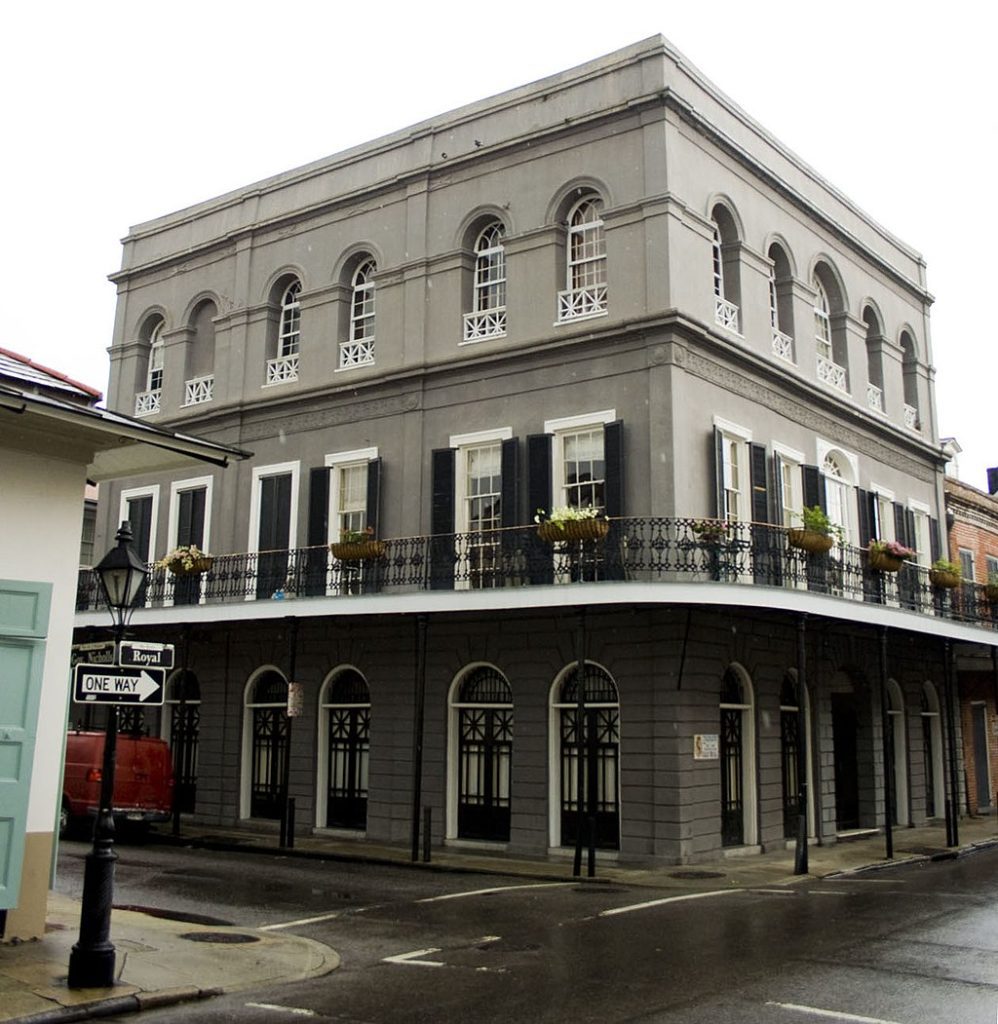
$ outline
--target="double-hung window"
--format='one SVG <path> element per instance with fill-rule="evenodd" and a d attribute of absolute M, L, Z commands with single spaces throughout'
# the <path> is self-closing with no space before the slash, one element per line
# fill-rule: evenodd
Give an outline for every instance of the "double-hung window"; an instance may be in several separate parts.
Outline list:
<path fill-rule="evenodd" d="M 349 333 L 348 340 L 340 344 L 340 370 L 374 363 L 374 350 L 376 318 L 375 313 L 375 287 L 374 276 L 377 270 L 375 260 L 368 258 L 361 262 L 355 271 L 351 280 Z"/>
<path fill-rule="evenodd" d="M 570 213 L 567 237 L 567 271 L 566 290 L 559 293 L 558 323 L 602 315 L 607 312 L 607 274 L 604 223 L 602 218 L 603 202 L 597 196 L 590 196 L 579 202 Z"/>
<path fill-rule="evenodd" d="M 486 338 L 503 336 L 506 332 L 506 274 L 503 242 L 504 228 L 498 220 L 487 225 L 479 234 L 475 246 L 475 269 L 473 311 L 464 317 L 464 341 L 476 341 Z"/>
<path fill-rule="evenodd" d="M 714 420 L 717 484 L 717 517 L 731 522 L 750 521 L 748 447 L 752 435 L 746 429 L 715 416 Z"/>

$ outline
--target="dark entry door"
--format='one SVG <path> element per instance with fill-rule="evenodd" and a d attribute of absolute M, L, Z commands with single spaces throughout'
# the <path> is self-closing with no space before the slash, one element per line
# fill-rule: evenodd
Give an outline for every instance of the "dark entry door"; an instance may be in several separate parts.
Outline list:
<path fill-rule="evenodd" d="M 370 707 L 330 707 L 329 712 L 329 750 L 327 808 L 327 826 L 354 829 L 365 829 L 367 820 Z"/>
<path fill-rule="evenodd" d="M 459 755 L 460 777 L 458 804 L 458 835 L 463 838 L 508 841 L 510 836 L 510 767 L 512 747 L 513 711 L 507 708 L 472 707 L 461 709 L 459 719 L 460 751 Z"/>
<path fill-rule="evenodd" d="M 261 478 L 260 484 L 260 513 L 258 537 L 257 598 L 269 598 L 276 590 L 283 590 L 287 577 L 291 506 L 291 473 Z"/>
<path fill-rule="evenodd" d="M 721 825 L 722 845 L 727 846 L 744 845 L 744 809 L 743 788 L 742 709 L 722 708 L 720 724 L 721 796 L 722 821 Z"/>
<path fill-rule="evenodd" d="M 586 707 L 584 713 L 583 745 L 585 752 L 585 790 L 586 799 L 585 818 L 595 821 L 597 848 L 618 849 L 620 825 L 618 798 L 619 709 Z M 562 844 L 575 845 L 578 836 L 580 787 L 579 782 L 579 741 L 576 727 L 577 709 L 562 709 Z"/>
<path fill-rule="evenodd" d="M 972 707 L 974 754 L 977 797 L 978 810 L 990 807 L 991 801 L 988 754 L 986 705 L 976 703 Z"/>
<path fill-rule="evenodd" d="M 842 830 L 858 828 L 860 824 L 857 754 L 858 750 L 857 741 L 858 720 L 853 696 L 849 694 L 832 694 L 832 713 L 834 756 L 834 772 L 836 791 L 836 828 Z"/>

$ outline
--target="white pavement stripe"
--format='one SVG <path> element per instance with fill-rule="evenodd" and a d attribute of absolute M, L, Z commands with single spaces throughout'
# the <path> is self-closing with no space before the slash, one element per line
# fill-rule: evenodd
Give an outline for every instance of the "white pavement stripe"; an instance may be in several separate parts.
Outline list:
<path fill-rule="evenodd" d="M 856 1024 L 899 1024 L 899 1022 L 884 1019 L 865 1016 L 801 1005 L 797 1004 L 768 1001 L 767 1005 L 820 1018 L 852 1022 Z"/>
<path fill-rule="evenodd" d="M 612 916 L 660 906 L 671 903 L 733 894 L 744 891 L 739 889 L 727 889 L 679 895 L 627 906 L 614 908 L 602 911 L 596 916 L 603 917 Z"/>
<path fill-rule="evenodd" d="M 798 894 L 797 890 L 786 889 L 764 888 L 752 888 L 745 891 L 755 894 L 771 894 L 791 896 L 797 896 Z"/>
<path fill-rule="evenodd" d="M 479 890 L 446 894 L 417 900 L 416 903 L 429 903 L 457 899 L 502 892 L 553 887 L 563 887 L 575 884 L 571 882 L 556 882 L 552 883 L 540 883 L 487 888 Z"/>
<path fill-rule="evenodd" d="M 355 914 L 372 909 L 372 907 L 360 907 L 335 911 L 325 914 L 292 921 L 261 926 L 256 930 L 263 931 L 272 931 L 318 923 L 335 919 L 345 913 Z"/>
<path fill-rule="evenodd" d="M 288 1007 L 276 1004 L 249 1002 L 245 1004 L 247 1007 L 264 1009 L 288 1013 L 293 1015 L 313 1017 L 316 1016 L 315 1012 L 306 1008 Z"/>
<path fill-rule="evenodd" d="M 433 947 L 418 950 L 383 958 L 383 962 L 401 964 L 409 964 L 422 966 L 441 967 L 445 966 L 444 962 L 419 959 L 424 956 L 441 952 L 440 948 Z"/>

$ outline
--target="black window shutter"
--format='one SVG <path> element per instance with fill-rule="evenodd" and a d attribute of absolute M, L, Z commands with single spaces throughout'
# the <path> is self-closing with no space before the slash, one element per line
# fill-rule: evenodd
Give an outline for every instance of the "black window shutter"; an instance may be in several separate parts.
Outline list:
<path fill-rule="evenodd" d="M 192 509 L 193 491 L 184 491 L 179 494 L 177 532 L 176 542 L 178 546 L 188 545 L 196 542 L 192 540 Z"/>
<path fill-rule="evenodd" d="M 366 526 L 372 530 L 375 537 L 380 537 L 381 480 L 382 461 L 380 457 L 369 461 L 367 468 L 366 517 Z"/>
<path fill-rule="evenodd" d="M 856 490 L 857 500 L 859 544 L 864 547 L 875 534 L 880 537 L 880 531 L 876 527 L 876 499 L 873 493 L 857 487 Z"/>
<path fill-rule="evenodd" d="M 264 477 L 260 482 L 260 505 L 258 539 L 258 548 L 262 551 L 273 549 L 274 545 L 275 525 L 275 506 L 276 477 Z"/>
<path fill-rule="evenodd" d="M 623 430 L 622 421 L 618 420 L 605 425 L 604 434 L 605 484 L 604 494 L 605 510 L 608 517 L 621 517 L 624 513 L 623 464 Z"/>
<path fill-rule="evenodd" d="M 527 441 L 528 469 L 528 520 L 532 520 L 539 510 L 550 512 L 553 504 L 551 470 L 552 436 L 547 434 L 529 435 Z"/>
<path fill-rule="evenodd" d="M 749 446 L 750 464 L 750 479 L 752 495 L 751 504 L 751 517 L 753 522 L 763 524 L 768 523 L 770 518 L 767 466 L 767 453 L 765 445 L 750 442 Z"/>
<path fill-rule="evenodd" d="M 191 506 L 190 543 L 203 548 L 204 542 L 204 532 L 206 512 L 206 488 L 199 488 L 191 492 Z"/>
<path fill-rule="evenodd" d="M 452 448 L 433 450 L 431 456 L 431 530 L 430 553 L 430 589 L 453 589 L 456 552 L 454 541 L 455 519 L 454 513 L 456 453 Z"/>
<path fill-rule="evenodd" d="M 913 546 L 913 538 L 909 535 L 908 528 L 908 522 L 905 513 L 906 510 L 902 504 L 894 502 L 893 506 L 895 529 L 895 536 L 897 541 L 908 546 Z"/>
<path fill-rule="evenodd" d="M 501 453 L 501 525 L 505 528 L 516 526 L 520 524 L 519 495 L 518 483 L 519 473 L 519 443 L 517 438 L 510 438 L 502 442 Z"/>
<path fill-rule="evenodd" d="M 276 528 L 275 547 L 284 549 L 288 547 L 290 537 L 291 503 L 291 474 L 285 474 L 276 478 L 277 482 L 276 505 L 276 513 L 275 522 Z"/>
<path fill-rule="evenodd" d="M 329 480 L 331 470 L 326 467 L 317 467 L 310 470 L 307 539 L 309 547 L 327 544 L 329 537 L 328 530 Z"/>
<path fill-rule="evenodd" d="M 816 506 L 827 512 L 824 479 L 817 466 L 804 465 L 802 469 L 803 502 L 806 507 L 812 507 Z"/>
<path fill-rule="evenodd" d="M 940 525 L 938 520 L 930 517 L 929 522 L 930 552 L 930 558 L 933 563 L 942 557 L 941 552 L 941 546 Z"/>
<path fill-rule="evenodd" d="M 724 457 L 723 448 L 724 440 L 722 432 L 715 426 L 713 430 L 714 435 L 715 469 L 715 512 L 718 519 L 726 519 L 727 515 L 725 490 L 724 485 Z"/>
<path fill-rule="evenodd" d="M 153 501 L 152 495 L 129 499 L 127 503 L 127 517 L 131 527 L 133 535 L 132 547 L 136 554 L 144 561 L 151 561 L 151 528 Z"/>

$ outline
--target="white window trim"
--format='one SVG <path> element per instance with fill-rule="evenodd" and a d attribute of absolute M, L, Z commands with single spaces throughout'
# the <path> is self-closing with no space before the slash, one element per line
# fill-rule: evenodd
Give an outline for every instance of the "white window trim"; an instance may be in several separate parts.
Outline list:
<path fill-rule="evenodd" d="M 157 529 L 158 525 L 158 511 L 160 496 L 160 484 L 145 486 L 123 490 L 120 495 L 119 504 L 118 525 L 128 519 L 128 500 L 150 496 L 153 500 L 150 521 L 150 548 L 149 555 L 150 561 L 154 561 L 156 557 Z"/>
<path fill-rule="evenodd" d="M 859 477 L 859 461 L 857 456 L 840 445 L 818 437 L 816 444 L 817 465 L 820 471 L 824 464 L 826 458 L 831 452 L 844 458 L 849 465 L 852 477 L 851 486 L 858 486 Z"/>
<path fill-rule="evenodd" d="M 297 514 L 299 494 L 300 461 L 296 461 L 255 467 L 252 472 L 252 502 L 250 512 L 249 531 L 247 552 L 252 554 L 259 551 L 260 485 L 261 479 L 291 473 L 291 486 L 289 536 L 289 550 L 294 550 L 297 546 Z"/>
<path fill-rule="evenodd" d="M 752 431 L 716 415 L 713 419 L 713 426 L 722 433 L 740 441 L 747 443 L 751 443 L 753 436 Z"/>
<path fill-rule="evenodd" d="M 611 409 L 596 412 L 544 421 L 544 433 L 555 434 L 570 430 L 601 424 L 606 425 L 615 421 L 617 417 L 615 409 Z"/>
<path fill-rule="evenodd" d="M 803 483 L 800 471 L 807 461 L 804 453 L 778 442 L 772 442 L 773 456 L 777 466 L 779 476 L 776 482 L 779 484 L 779 492 L 776 496 L 781 520 L 780 525 L 788 528 L 797 525 L 803 503 Z M 783 482 L 783 474 L 790 470 L 796 471 L 790 486 L 793 497 L 800 501 L 794 501 L 792 509 L 784 505 Z M 789 516 L 790 522 L 783 521 L 785 511 Z"/>
<path fill-rule="evenodd" d="M 513 435 L 511 427 L 504 427 L 489 430 L 485 430 L 464 434 L 450 436 L 448 444 L 451 448 L 457 449 L 462 447 L 471 446 L 497 441 L 503 441 L 511 439 Z"/>
<path fill-rule="evenodd" d="M 792 448 L 779 442 L 772 442 L 771 446 L 773 454 L 788 462 L 792 462 L 802 466 L 806 461 L 806 457 L 803 452 Z"/>
<path fill-rule="evenodd" d="M 887 500 L 893 502 L 896 500 L 895 496 L 895 492 L 872 481 L 871 481 L 869 489 L 870 491 Z"/>
<path fill-rule="evenodd" d="M 202 541 L 203 549 L 210 552 L 211 513 L 214 479 L 211 475 L 173 482 L 170 487 L 170 500 L 168 526 L 168 546 L 173 547 L 177 542 L 177 531 L 179 523 L 179 499 L 182 492 L 205 489 L 205 511 L 204 532 Z"/>
<path fill-rule="evenodd" d="M 909 499 L 907 507 L 912 511 L 921 513 L 931 518 L 931 508 L 928 504 L 916 499 Z"/>
<path fill-rule="evenodd" d="M 324 459 L 324 465 L 331 470 L 344 468 L 352 465 L 367 464 L 378 458 L 379 449 L 375 446 L 366 448 L 327 454 Z M 330 473 L 327 516 L 327 544 L 339 540 L 338 522 L 340 490 L 340 473 Z"/>
<path fill-rule="evenodd" d="M 378 450 L 377 446 L 360 449 L 327 454 L 324 459 L 324 465 L 327 467 L 340 466 L 346 464 L 364 461 L 370 461 L 378 458 Z"/>

